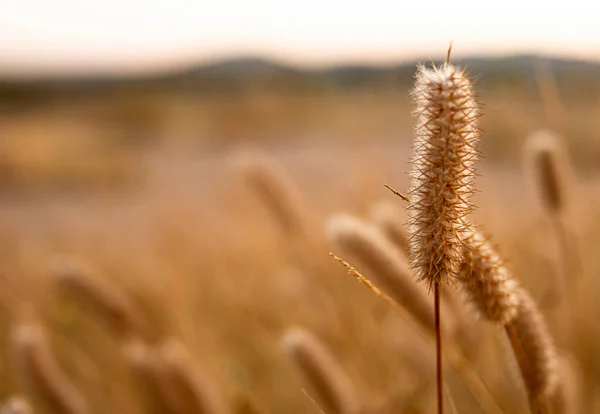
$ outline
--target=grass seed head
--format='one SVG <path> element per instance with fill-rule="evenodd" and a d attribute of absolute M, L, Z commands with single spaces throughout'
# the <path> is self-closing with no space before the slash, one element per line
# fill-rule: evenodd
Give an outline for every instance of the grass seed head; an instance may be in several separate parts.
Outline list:
<path fill-rule="evenodd" d="M 428 68 L 419 65 L 412 94 L 417 118 L 414 147 L 411 164 L 409 199 L 409 231 L 411 259 L 419 280 L 425 281 L 430 288 L 436 283 L 444 283 L 458 275 L 462 257 L 462 235 L 466 227 L 466 217 L 473 209 L 470 199 L 473 193 L 473 185 L 475 162 L 478 156 L 476 145 L 480 137 L 479 124 L 479 108 L 472 84 L 465 72 L 449 64 Z"/>
<path fill-rule="evenodd" d="M 461 289 L 466 295 L 475 310 L 484 318 L 493 322 L 504 323 L 508 322 L 514 318 L 518 311 L 519 299 L 517 292 L 519 288 L 517 281 L 513 279 L 508 269 L 490 242 L 479 231 L 472 231 L 465 237 L 464 252 L 465 259 L 461 266 L 457 282 Z"/>
<path fill-rule="evenodd" d="M 526 159 L 526 166 L 529 170 L 540 198 L 543 208 L 553 214 L 559 213 L 564 211 L 568 199 L 567 192 L 570 180 L 571 171 L 566 148 L 560 136 L 553 132 L 548 130 L 541 130 L 534 133 L 527 138 L 526 149 L 525 153 Z"/>
<path fill-rule="evenodd" d="M 327 413 L 336 414 L 347 414 L 356 413 L 358 409 L 355 391 L 349 379 L 332 355 L 316 337 L 306 330 L 299 328 L 293 328 L 286 332 L 282 341 L 284 351 L 304 378 L 315 396 L 317 404 Z"/>
<path fill-rule="evenodd" d="M 33 396 L 40 399 L 49 409 L 58 414 L 85 414 L 89 412 L 86 400 L 73 383 L 60 368 L 53 355 L 42 327 L 32 323 L 22 323 L 14 326 L 11 331 L 10 343 L 15 370 L 25 389 Z"/>

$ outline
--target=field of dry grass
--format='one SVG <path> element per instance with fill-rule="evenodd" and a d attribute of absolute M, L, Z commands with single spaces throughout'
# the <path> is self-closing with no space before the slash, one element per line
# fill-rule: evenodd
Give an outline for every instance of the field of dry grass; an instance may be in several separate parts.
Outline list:
<path fill-rule="evenodd" d="M 0 122 L 0 263 L 0 398 L 25 394 L 40 412 L 52 412 L 39 395 L 26 394 L 15 339 L 24 323 L 41 323 L 60 369 L 84 398 L 88 408 L 62 412 L 143 413 L 153 395 L 140 388 L 131 361 L 141 357 L 140 340 L 153 346 L 175 338 L 184 345 L 215 398 L 222 398 L 231 411 L 236 402 L 249 397 L 260 413 L 319 413 L 319 407 L 284 351 L 283 337 L 289 328 L 302 327 L 316 336 L 332 354 L 355 389 L 352 397 L 368 407 L 363 413 L 427 413 L 435 411 L 433 339 L 410 319 L 360 284 L 327 254 L 334 251 L 369 278 L 371 269 L 330 242 L 326 230 L 330 217 L 345 212 L 374 223 L 383 203 L 396 210 L 398 219 L 406 220 L 405 203 L 384 187 L 385 183 L 404 193 L 407 188 L 413 122 L 407 89 L 300 96 L 254 93 L 238 99 L 187 99 L 169 96 L 141 108 L 128 102 L 98 108 L 66 104 L 55 111 L 39 110 L 6 115 Z M 482 150 L 485 156 L 478 169 L 475 217 L 492 236 L 516 277 L 539 304 L 562 356 L 571 364 L 557 371 L 574 390 L 566 397 L 574 399 L 581 412 L 600 412 L 600 333 L 595 318 L 599 311 L 600 180 L 596 162 L 600 153 L 595 103 L 566 96 L 560 122 L 548 121 L 540 98 L 489 87 L 481 97 L 484 106 Z M 455 365 L 447 364 L 446 381 L 456 412 L 492 412 L 481 407 L 499 406 L 498 412 L 527 413 L 527 398 L 501 332 L 486 321 L 477 321 L 460 305 L 462 330 L 458 346 L 487 392 L 484 397 Z M 524 139 L 538 128 L 552 126 L 565 137 L 577 177 L 570 194 L 567 227 L 578 248 L 582 268 L 566 305 L 556 303 L 556 283 L 561 277 L 560 247 L 523 166 Z M 81 272 L 108 283 L 127 302 L 134 321 L 113 315 L 107 318 L 77 291 L 71 293 L 61 277 L 68 271 Z M 269 197 L 253 174 L 274 174 L 282 185 Z M 128 141 L 128 137 L 151 134 L 152 139 Z"/>

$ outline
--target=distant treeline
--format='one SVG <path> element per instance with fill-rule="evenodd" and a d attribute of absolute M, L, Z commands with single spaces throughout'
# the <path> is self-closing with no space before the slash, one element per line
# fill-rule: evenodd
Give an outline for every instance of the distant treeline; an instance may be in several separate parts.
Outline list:
<path fill-rule="evenodd" d="M 352 90 L 364 88 L 377 88 L 411 84 L 417 62 L 383 66 L 351 65 L 336 66 L 318 70 L 297 68 L 269 60 L 257 58 L 241 58 L 223 61 L 173 72 L 141 77 L 103 78 L 77 78 L 21 80 L 0 79 L 0 104 L 39 104 L 58 99 L 99 96 L 116 93 L 157 92 L 171 92 L 198 95 L 240 94 L 264 89 L 287 91 L 298 93 L 311 93 L 332 90 Z M 528 88 L 535 85 L 535 65 L 546 65 L 554 75 L 558 83 L 567 83 L 570 88 L 580 88 L 587 92 L 600 89 L 600 63 L 572 60 L 550 59 L 534 56 L 525 55 L 503 58 L 473 58 L 460 60 L 456 62 L 466 65 L 470 73 L 480 80 L 480 87 L 484 90 L 495 85 L 504 85 Z"/>

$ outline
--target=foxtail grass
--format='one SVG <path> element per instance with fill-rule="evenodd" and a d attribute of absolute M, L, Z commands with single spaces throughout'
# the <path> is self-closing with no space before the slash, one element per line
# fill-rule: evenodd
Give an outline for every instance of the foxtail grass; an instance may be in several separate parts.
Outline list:
<path fill-rule="evenodd" d="M 265 206 L 285 235 L 292 238 L 304 237 L 306 233 L 307 216 L 306 209 L 300 190 L 284 168 L 268 157 L 255 154 L 246 154 L 236 160 L 238 169 L 248 186 Z"/>
<path fill-rule="evenodd" d="M 94 274 L 84 266 L 70 262 L 57 263 L 51 271 L 51 275 L 57 283 L 60 293 L 66 295 L 75 300 L 78 305 L 104 321 L 108 327 L 122 339 L 142 334 L 146 328 L 145 319 L 127 294 L 115 285 L 108 282 L 98 275 Z"/>
<path fill-rule="evenodd" d="M 584 412 L 581 410 L 583 397 L 582 392 L 582 374 L 581 369 L 573 357 L 565 353 L 559 355 L 558 366 L 558 370 L 559 374 L 556 388 L 549 398 L 552 406 L 552 414 L 578 414 Z"/>
<path fill-rule="evenodd" d="M 434 330 L 434 315 L 429 303 L 426 289 L 415 283 L 408 261 L 374 226 L 364 222 L 357 218 L 350 215 L 338 215 L 331 218 L 327 224 L 327 231 L 329 239 L 347 253 L 366 265 L 373 273 L 374 278 L 394 299 L 398 303 L 412 314 L 422 325 Z"/>
<path fill-rule="evenodd" d="M 131 338 L 122 345 L 122 353 L 128 365 L 143 406 L 146 412 L 154 414 L 178 414 L 172 407 L 163 387 L 160 369 L 159 365 L 160 361 L 156 351 L 142 340 L 138 338 Z"/>
<path fill-rule="evenodd" d="M 467 217 L 473 209 L 470 199 L 472 195 L 475 163 L 478 155 L 476 145 L 480 137 L 479 124 L 479 108 L 472 83 L 465 72 L 450 64 L 450 48 L 446 62 L 440 67 L 418 66 L 415 85 L 411 93 L 415 107 L 414 112 L 417 118 L 413 155 L 411 159 L 410 187 L 408 196 L 409 232 L 411 259 L 418 280 L 423 281 L 433 293 L 436 334 L 437 389 L 438 413 L 443 413 L 444 404 L 440 302 L 440 285 L 455 279 L 458 275 L 462 259 L 462 237 L 467 225 Z"/>
<path fill-rule="evenodd" d="M 19 323 L 12 327 L 10 337 L 10 343 L 12 358 L 17 376 L 27 393 L 41 402 L 52 412 L 58 414 L 85 414 L 89 413 L 87 402 L 76 386 L 67 376 L 60 367 L 54 356 L 42 327 L 33 322 Z"/>
<path fill-rule="evenodd" d="M 284 352 L 293 363 L 296 368 L 301 374 L 310 390 L 309 394 L 314 397 L 317 404 L 326 414 L 353 414 L 359 412 L 360 404 L 355 390 L 348 376 L 339 365 L 333 356 L 320 340 L 307 330 L 300 328 L 292 328 L 284 334 L 282 341 Z"/>
<path fill-rule="evenodd" d="M 557 353 L 543 317 L 529 295 L 523 290 L 518 290 L 519 300 L 517 313 L 513 319 L 504 325 L 509 341 L 514 352 L 527 393 L 532 413 L 548 413 L 550 409 L 550 399 L 558 383 L 557 371 L 558 365 Z"/>
<path fill-rule="evenodd" d="M 478 231 L 470 231 L 465 238 L 464 251 L 464 261 L 457 279 L 458 285 L 465 294 L 468 302 L 481 317 L 490 321 L 503 324 L 511 321 L 516 315 L 518 311 L 519 299 L 518 291 L 519 285 L 513 277 L 502 259 L 496 251 L 489 240 Z"/>
<path fill-rule="evenodd" d="M 469 360 L 451 343 L 445 347 L 444 352 L 451 364 L 461 376 L 464 383 L 482 408 L 487 413 L 499 414 L 503 412 L 485 384 L 473 368 Z M 428 339 L 432 337 L 435 339 L 436 335 L 434 331 L 420 323 L 415 317 L 391 297 L 381 290 L 347 262 L 332 253 L 329 254 L 345 268 L 349 274 L 356 278 L 358 281 L 369 289 L 377 296 L 386 302 L 394 309 L 398 311 L 401 316 L 405 317 L 406 322 L 418 332 L 422 334 Z"/>
<path fill-rule="evenodd" d="M 225 414 L 225 406 L 214 384 L 206 377 L 200 373 L 196 363 L 183 344 L 173 339 L 163 341 L 158 350 L 160 378 L 168 400 L 177 413 L 184 414 Z"/>
<path fill-rule="evenodd" d="M 568 223 L 568 215 L 574 194 L 573 189 L 573 181 L 574 177 L 565 144 L 559 135 L 549 130 L 541 130 L 535 132 L 527 138 L 525 150 L 525 164 L 528 174 L 533 180 L 534 186 L 542 207 L 550 221 L 558 244 L 560 261 L 559 266 L 562 270 L 562 278 L 557 284 L 557 289 L 561 291 L 572 291 L 580 278 L 582 272 L 576 238 Z"/>

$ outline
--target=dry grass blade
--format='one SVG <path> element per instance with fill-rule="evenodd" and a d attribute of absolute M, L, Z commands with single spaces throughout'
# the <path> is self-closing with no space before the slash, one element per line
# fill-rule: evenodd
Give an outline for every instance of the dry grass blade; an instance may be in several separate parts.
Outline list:
<path fill-rule="evenodd" d="M 475 371 L 469 361 L 450 343 L 444 349 L 444 353 L 454 368 L 461 376 L 466 386 L 486 413 L 490 413 L 499 414 L 503 412 L 499 405 L 494 399 L 486 385 Z M 361 283 L 386 302 L 394 309 L 398 311 L 400 315 L 405 317 L 406 321 L 413 327 L 415 331 L 421 334 L 426 338 L 431 339 L 434 333 L 429 326 L 424 326 L 411 314 L 393 299 L 378 288 L 347 262 L 330 252 L 332 257 L 347 269 L 348 273 L 356 278 Z"/>
<path fill-rule="evenodd" d="M 328 221 L 328 236 L 334 243 L 369 267 L 372 271 L 375 278 L 394 299 L 417 318 L 420 323 L 432 329 L 434 328 L 434 315 L 426 289 L 415 283 L 408 263 L 402 255 L 375 227 L 349 215 L 338 215 Z M 448 319 L 447 326 L 452 319 Z M 451 330 L 449 325 L 447 330 Z"/>
<path fill-rule="evenodd" d="M 359 403 L 356 399 L 356 393 L 350 380 L 337 363 L 332 355 L 316 337 L 304 329 L 294 328 L 286 332 L 282 340 L 284 351 L 304 378 L 316 400 L 317 405 L 329 414 L 346 414 L 357 413 L 359 409 Z"/>
<path fill-rule="evenodd" d="M 535 66 L 535 78 L 541 98 L 545 114 L 546 121 L 548 122 L 551 127 L 561 131 L 565 124 L 566 114 L 560 98 L 558 85 L 554 75 L 547 64 L 540 63 Z"/>
<path fill-rule="evenodd" d="M 57 414 L 84 414 L 89 412 L 87 404 L 83 396 L 76 387 L 60 368 L 52 353 L 42 328 L 32 323 L 16 324 L 11 331 L 10 344 L 16 372 L 24 387 L 30 394 L 42 401 L 48 409 Z"/>

